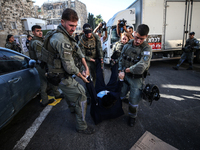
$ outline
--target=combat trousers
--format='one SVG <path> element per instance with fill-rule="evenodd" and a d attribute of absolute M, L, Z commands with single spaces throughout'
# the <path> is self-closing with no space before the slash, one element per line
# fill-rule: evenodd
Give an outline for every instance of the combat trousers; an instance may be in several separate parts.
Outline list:
<path fill-rule="evenodd" d="M 87 61 L 87 64 L 90 72 L 90 76 L 92 76 L 92 80 L 94 84 L 95 87 L 96 79 L 96 63 L 91 61 Z"/>
<path fill-rule="evenodd" d="M 45 75 L 46 71 L 45 73 L 45 69 L 43 69 L 39 66 L 41 65 L 36 65 L 36 68 L 39 74 L 40 80 L 41 96 L 43 106 L 44 105 L 48 103 L 48 96 L 46 90 L 47 90 L 47 86 L 51 86 L 49 87 L 51 88 L 53 93 L 55 97 L 59 97 L 60 96 L 60 92 L 58 91 L 58 87 L 53 85 L 49 83 L 48 83 L 47 79 Z"/>
<path fill-rule="evenodd" d="M 125 97 L 129 90 L 130 90 L 129 101 L 129 116 L 132 118 L 136 118 L 137 116 L 138 109 L 139 103 L 142 99 L 142 90 L 141 92 L 143 82 L 142 78 L 134 78 L 130 76 L 125 75 L 125 76 L 122 89 L 121 90 L 121 97 Z"/>
<path fill-rule="evenodd" d="M 87 107 L 87 98 L 85 94 L 85 90 L 83 86 L 77 82 L 74 78 L 70 77 L 66 78 L 68 79 L 62 79 L 61 84 L 60 82 L 59 87 L 62 91 L 66 98 L 66 102 L 67 102 L 71 112 L 73 112 L 73 110 L 76 114 L 76 129 L 79 130 L 84 130 L 87 128 L 87 124 L 85 120 L 85 118 Z"/>
<path fill-rule="evenodd" d="M 192 69 L 193 64 L 194 52 L 186 52 L 188 53 L 184 52 L 183 53 L 180 60 L 179 59 L 179 64 L 178 62 L 177 67 L 181 67 L 179 66 L 186 60 L 187 60 L 189 64 L 189 68 L 190 66 Z"/>

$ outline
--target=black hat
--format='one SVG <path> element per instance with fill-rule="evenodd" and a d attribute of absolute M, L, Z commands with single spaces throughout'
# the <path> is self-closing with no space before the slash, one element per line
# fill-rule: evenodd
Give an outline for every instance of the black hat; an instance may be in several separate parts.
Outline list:
<path fill-rule="evenodd" d="M 86 23 L 83 25 L 83 32 L 86 34 L 93 32 L 92 31 L 90 24 Z"/>
<path fill-rule="evenodd" d="M 189 35 L 195 35 L 195 32 L 190 32 Z"/>

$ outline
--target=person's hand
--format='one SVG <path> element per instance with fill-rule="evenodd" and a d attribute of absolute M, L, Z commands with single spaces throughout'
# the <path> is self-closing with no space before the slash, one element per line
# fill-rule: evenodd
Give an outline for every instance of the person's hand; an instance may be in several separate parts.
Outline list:
<path fill-rule="evenodd" d="M 92 59 L 91 57 L 90 61 L 95 62 L 95 59 Z"/>
<path fill-rule="evenodd" d="M 120 20 L 119 19 L 117 24 L 120 24 Z"/>
<path fill-rule="evenodd" d="M 123 80 L 125 75 L 125 73 L 123 72 L 119 72 L 118 77 L 119 79 Z"/>
<path fill-rule="evenodd" d="M 89 69 L 86 69 L 85 71 L 86 77 L 90 75 Z"/>
<path fill-rule="evenodd" d="M 130 68 L 126 68 L 125 72 L 128 73 L 130 73 Z"/>
<path fill-rule="evenodd" d="M 82 74 L 85 78 L 86 76 L 86 71 L 82 71 Z"/>
<path fill-rule="evenodd" d="M 85 83 L 89 83 L 89 81 L 84 77 L 82 77 L 82 79 Z"/>
<path fill-rule="evenodd" d="M 100 22 L 98 26 L 101 27 L 102 27 L 102 23 Z"/>
<path fill-rule="evenodd" d="M 103 58 L 101 58 L 101 69 L 103 69 Z"/>

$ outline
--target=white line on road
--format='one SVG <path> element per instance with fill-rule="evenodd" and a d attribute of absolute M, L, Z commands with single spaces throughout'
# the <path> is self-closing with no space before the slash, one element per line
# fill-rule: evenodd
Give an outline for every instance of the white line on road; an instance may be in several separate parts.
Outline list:
<path fill-rule="evenodd" d="M 13 150 L 24 150 L 30 141 L 31 139 L 34 135 L 44 120 L 53 107 L 54 106 L 47 105 L 49 106 L 46 106 L 42 112 L 41 112 L 39 117 L 37 118 L 36 119 L 33 123 L 31 127 L 28 129 L 26 131 L 24 135 L 17 143 L 14 147 Z"/>

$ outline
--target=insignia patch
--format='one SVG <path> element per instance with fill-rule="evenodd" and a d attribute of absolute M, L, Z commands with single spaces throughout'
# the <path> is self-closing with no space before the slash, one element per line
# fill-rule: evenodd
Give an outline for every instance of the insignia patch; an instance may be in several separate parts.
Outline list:
<path fill-rule="evenodd" d="M 144 56 L 143 60 L 144 58 L 144 61 L 148 61 L 149 60 L 149 56 Z"/>
<path fill-rule="evenodd" d="M 150 52 L 148 51 L 144 51 L 144 55 L 150 55 Z"/>
<path fill-rule="evenodd" d="M 66 43 L 64 43 L 64 47 L 68 49 L 72 48 L 71 47 L 71 45 Z"/>
<path fill-rule="evenodd" d="M 63 52 L 66 54 L 72 54 L 69 52 Z"/>

